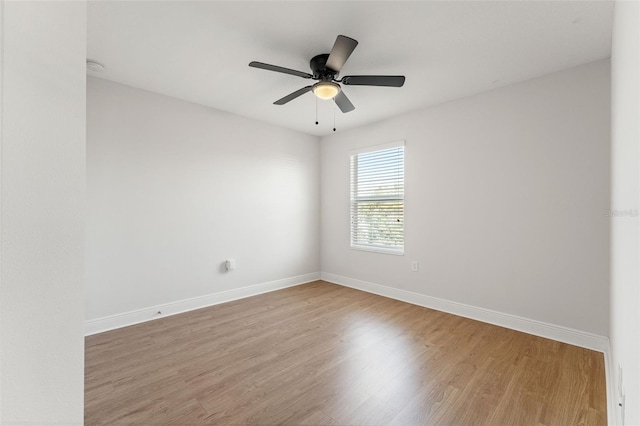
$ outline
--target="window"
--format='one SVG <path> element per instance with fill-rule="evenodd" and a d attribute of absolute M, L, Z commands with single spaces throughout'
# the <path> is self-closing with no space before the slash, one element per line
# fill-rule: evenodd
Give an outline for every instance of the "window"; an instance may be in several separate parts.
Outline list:
<path fill-rule="evenodd" d="M 395 254 L 404 254 L 404 141 L 355 151 L 351 155 L 350 161 L 351 177 L 351 248 Z"/>

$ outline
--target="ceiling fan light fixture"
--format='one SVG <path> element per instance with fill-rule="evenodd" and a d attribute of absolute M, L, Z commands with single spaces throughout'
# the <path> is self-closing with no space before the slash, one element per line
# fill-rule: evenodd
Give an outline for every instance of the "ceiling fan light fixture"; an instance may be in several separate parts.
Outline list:
<path fill-rule="evenodd" d="M 325 100 L 331 99 L 335 97 L 340 91 L 340 86 L 336 83 L 324 81 L 325 82 L 320 82 L 315 84 L 312 89 L 313 93 L 319 98 Z"/>

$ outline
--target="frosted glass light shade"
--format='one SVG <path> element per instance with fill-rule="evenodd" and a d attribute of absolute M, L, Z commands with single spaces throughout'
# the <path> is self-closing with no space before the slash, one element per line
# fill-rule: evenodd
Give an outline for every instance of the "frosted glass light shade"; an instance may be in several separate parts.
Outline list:
<path fill-rule="evenodd" d="M 319 82 L 314 85 L 312 90 L 315 95 L 319 98 L 325 100 L 331 99 L 335 97 L 340 91 L 340 87 L 338 84 L 331 82 Z"/>

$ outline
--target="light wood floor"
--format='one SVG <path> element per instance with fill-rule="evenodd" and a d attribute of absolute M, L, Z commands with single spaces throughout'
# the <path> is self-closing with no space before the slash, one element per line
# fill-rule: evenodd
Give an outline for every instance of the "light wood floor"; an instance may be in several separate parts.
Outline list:
<path fill-rule="evenodd" d="M 551 425 L 606 424 L 604 363 L 603 354 L 319 281 L 295 287 L 108 332 L 86 338 L 85 420 L 87 424 L 135 423 L 140 424 L 388 424 L 404 426 L 430 424 L 483 425 Z"/>

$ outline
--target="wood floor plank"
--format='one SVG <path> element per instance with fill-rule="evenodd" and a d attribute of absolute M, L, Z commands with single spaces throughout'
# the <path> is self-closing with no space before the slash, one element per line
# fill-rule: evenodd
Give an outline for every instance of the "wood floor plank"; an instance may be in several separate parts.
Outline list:
<path fill-rule="evenodd" d="M 87 337 L 85 359 L 85 424 L 366 424 L 420 425 L 429 424 L 492 425 L 607 424 L 603 354 L 332 284 L 319 281 Z"/>

